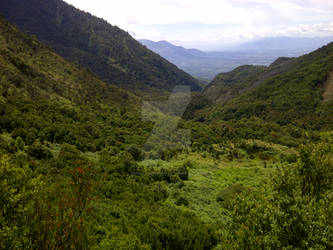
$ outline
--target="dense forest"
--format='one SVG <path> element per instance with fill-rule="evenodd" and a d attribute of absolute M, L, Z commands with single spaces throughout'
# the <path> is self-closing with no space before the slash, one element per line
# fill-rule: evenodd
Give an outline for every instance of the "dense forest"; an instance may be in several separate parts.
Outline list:
<path fill-rule="evenodd" d="M 194 93 L 190 102 L 182 117 L 165 107 L 145 102 L 142 96 L 125 89 L 122 81 L 112 75 L 109 81 L 87 65 L 67 60 L 55 44 L 51 45 L 46 37 L 40 38 L 46 45 L 37 40 L 40 30 L 33 26 L 24 27 L 32 33 L 24 33 L 1 17 L 0 27 L 0 249 L 249 249 L 333 249 L 333 99 L 322 97 L 332 88 L 329 75 L 333 67 L 333 43 L 300 58 L 282 58 L 268 67 L 243 66 L 231 72 L 218 75 L 202 93 Z M 148 58 L 140 57 L 144 64 L 132 58 L 136 73 L 131 74 L 137 87 L 141 86 L 151 99 L 156 88 L 168 93 L 185 79 L 172 65 L 133 43 L 132 52 L 149 54 Z M 140 70 L 145 71 L 151 56 L 161 63 L 157 68 L 166 76 L 179 79 L 168 86 L 168 81 L 149 87 L 135 74 Z M 167 127 L 163 138 L 150 139 L 155 127 L 170 121 L 177 121 L 177 130 L 170 132 Z M 87 15 L 67 5 L 56 13 L 74 12 L 82 15 L 70 18 L 79 24 Z M 177 141 L 184 130 L 190 133 L 189 142 Z M 103 22 L 101 33 L 110 34 L 114 28 Z M 142 108 L 150 104 L 149 119 L 142 118 Z M 98 39 L 96 50 L 112 47 Z M 27 25 L 34 20 L 37 26 L 40 15 L 28 16 Z M 101 53 L 88 62 L 98 65 Z M 57 37 L 59 29 L 44 34 Z M 77 35 L 75 42 L 80 43 L 83 38 Z M 209 89 L 217 85 L 211 96 Z M 118 37 L 111 41 L 115 47 Z M 23 14 L 18 10 L 17 19 Z"/>

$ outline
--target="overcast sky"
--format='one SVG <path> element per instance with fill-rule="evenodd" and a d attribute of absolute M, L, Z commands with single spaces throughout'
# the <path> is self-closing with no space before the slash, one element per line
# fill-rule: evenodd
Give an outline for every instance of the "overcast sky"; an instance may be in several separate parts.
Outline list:
<path fill-rule="evenodd" d="M 109 22 L 127 31 L 134 37 L 138 39 L 147 39 L 155 41 L 164 40 L 189 48 L 196 48 L 206 50 L 220 49 L 226 46 L 254 39 L 276 36 L 306 37 L 323 36 L 333 36 L 333 0 L 64 0 L 76 7 L 103 18 Z"/>

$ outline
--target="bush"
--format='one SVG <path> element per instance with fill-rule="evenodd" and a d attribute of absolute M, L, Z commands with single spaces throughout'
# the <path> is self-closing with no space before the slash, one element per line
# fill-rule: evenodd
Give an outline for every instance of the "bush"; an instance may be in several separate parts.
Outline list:
<path fill-rule="evenodd" d="M 175 204 L 178 206 L 184 205 L 182 206 L 188 206 L 189 204 L 188 200 L 187 199 L 183 197 L 179 197 L 176 201 Z"/>
<path fill-rule="evenodd" d="M 135 161 L 139 161 L 141 158 L 141 150 L 135 145 L 131 145 L 127 150 L 132 156 Z"/>
<path fill-rule="evenodd" d="M 189 178 L 189 173 L 187 168 L 186 165 L 181 166 L 183 167 L 178 168 L 177 173 L 178 171 L 178 175 L 181 180 L 188 180 Z"/>
<path fill-rule="evenodd" d="M 234 184 L 226 188 L 219 193 L 216 198 L 216 201 L 221 203 L 222 206 L 226 208 L 230 208 L 233 200 L 238 195 L 245 191 L 245 188 L 240 184 Z"/>
<path fill-rule="evenodd" d="M 66 143 L 64 143 L 61 148 L 58 156 L 57 163 L 57 168 L 59 168 L 60 169 L 70 165 L 73 165 L 75 161 L 80 160 L 84 159 L 83 158 L 81 155 L 81 152 L 75 147 L 77 146 L 70 145 Z"/>
<path fill-rule="evenodd" d="M 27 154 L 37 159 L 48 159 L 53 157 L 53 156 L 50 150 L 44 146 L 39 143 L 40 142 L 36 142 L 27 148 Z"/>
<path fill-rule="evenodd" d="M 181 181 L 180 177 L 177 175 L 172 175 L 170 178 L 170 182 L 172 183 L 176 183 Z"/>
<path fill-rule="evenodd" d="M 38 198 L 38 191 L 42 184 L 39 178 L 32 178 L 32 171 L 27 167 L 21 167 L 11 164 L 9 157 L 6 155 L 0 156 L 0 238 L 0 249 L 24 249 L 30 243 L 29 234 L 32 228 L 36 224 L 32 223 L 30 219 L 34 216 L 35 212 L 34 208 L 35 202 Z"/>
<path fill-rule="evenodd" d="M 7 152 L 9 148 L 8 142 L 1 136 L 0 137 L 0 153 L 3 152 Z"/>
<path fill-rule="evenodd" d="M 15 145 L 17 149 L 22 151 L 23 149 L 24 151 L 24 147 L 25 145 L 23 139 L 21 137 L 17 137 L 16 140 Z"/>
<path fill-rule="evenodd" d="M 289 163 L 295 163 L 297 160 L 297 156 L 294 152 L 293 154 L 287 154 L 289 155 L 285 156 L 285 160 Z"/>

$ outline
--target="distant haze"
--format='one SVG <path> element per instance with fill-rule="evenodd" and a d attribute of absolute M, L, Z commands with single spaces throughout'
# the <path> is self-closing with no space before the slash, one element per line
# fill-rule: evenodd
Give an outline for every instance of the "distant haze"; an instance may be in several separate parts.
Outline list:
<path fill-rule="evenodd" d="M 169 42 L 165 41 L 154 42 L 149 40 L 138 40 L 143 44 L 152 50 L 176 65 L 180 68 L 194 76 L 201 79 L 209 80 L 213 79 L 216 75 L 222 72 L 228 72 L 241 65 L 247 64 L 256 65 L 269 65 L 279 57 L 296 57 L 312 51 L 328 43 L 333 41 L 333 37 L 313 38 L 300 38 L 277 37 L 273 38 L 268 38 L 246 43 L 223 50 L 225 51 L 205 52 L 194 49 L 186 49 L 183 47 L 174 45 Z"/>
<path fill-rule="evenodd" d="M 208 51 L 225 49 L 242 43 L 270 37 L 318 37 L 333 36 L 333 0 L 227 0 L 143 0 L 139 1 L 127 0 L 117 1 L 95 0 L 64 0 L 77 7 L 103 18 L 109 22 L 127 31 L 137 39 L 146 39 L 154 41 L 166 40 L 186 48 L 195 48 Z"/>
<path fill-rule="evenodd" d="M 237 46 L 231 47 L 228 49 L 235 50 L 262 50 L 266 51 L 268 50 L 301 51 L 309 51 L 314 50 L 333 41 L 333 35 L 328 37 L 316 37 L 312 38 L 300 37 L 275 37 L 263 39 L 258 40 L 241 44 Z"/>

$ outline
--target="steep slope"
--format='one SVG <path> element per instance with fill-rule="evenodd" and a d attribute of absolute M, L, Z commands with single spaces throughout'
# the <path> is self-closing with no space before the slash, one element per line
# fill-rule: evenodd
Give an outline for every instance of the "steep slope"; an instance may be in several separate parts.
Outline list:
<path fill-rule="evenodd" d="M 98 79 L 95 75 L 84 69 L 79 68 L 66 61 L 60 56 L 55 53 L 49 48 L 41 44 L 33 37 L 22 33 L 17 29 L 1 18 L 0 50 L 1 62 L 1 79 L 9 84 L 8 88 L 12 87 L 11 85 L 30 91 L 36 96 L 40 95 L 42 96 L 52 94 L 56 99 L 65 98 L 78 103 L 94 102 L 98 98 L 108 103 L 121 106 L 122 103 L 134 107 L 140 100 L 139 98 L 127 91 L 107 84 Z"/>
<path fill-rule="evenodd" d="M 81 150 L 88 150 L 93 142 L 97 143 L 107 123 L 99 123 L 111 115 L 113 120 L 122 119 L 121 114 L 127 112 L 127 116 L 137 117 L 134 124 L 138 124 L 141 119 L 137 108 L 142 100 L 127 91 L 103 82 L 85 69 L 81 69 L 66 61 L 47 47 L 41 44 L 33 38 L 24 34 L 2 19 L 0 19 L 0 113 L 1 117 L 0 126 L 0 131 L 5 131 L 12 134 L 15 138 L 19 136 L 23 139 L 26 145 L 32 144 L 36 140 L 62 143 L 66 142 L 76 146 Z M 104 118 L 101 118 L 101 113 L 105 112 L 104 108 L 108 110 L 108 115 L 104 114 Z M 111 125 L 108 125 L 110 131 Z M 103 146 L 100 144 L 97 148 Z"/>
<path fill-rule="evenodd" d="M 213 226 L 205 223 L 192 213 L 183 211 L 177 207 L 163 204 L 167 194 L 164 187 L 154 180 L 151 169 L 145 170 L 137 164 L 141 153 L 139 146 L 144 144 L 152 128 L 152 122 L 141 120 L 140 99 L 126 91 L 103 82 L 90 73 L 68 62 L 32 37 L 22 33 L 4 20 L 0 19 L 0 189 L 0 243 L 1 249 L 83 249 L 174 249 L 178 247 L 185 249 L 210 249 L 217 244 Z M 167 170 L 174 176 L 183 169 Z M 174 220 L 179 223 L 175 228 Z M 152 219 L 156 226 L 152 227 Z"/>
<path fill-rule="evenodd" d="M 203 116 L 210 120 L 220 119 L 224 120 L 248 118 L 254 116 L 283 125 L 293 123 L 299 126 L 315 128 L 328 127 L 332 127 L 333 123 L 332 112 L 333 108 L 332 101 L 323 103 L 323 96 L 325 89 L 325 83 L 333 66 L 333 43 L 332 43 L 304 56 L 294 59 L 280 59 L 269 67 L 268 71 L 264 71 L 261 76 L 262 80 L 254 84 L 254 88 L 234 97 L 222 106 L 218 105 L 201 111 L 199 116 Z"/>
<path fill-rule="evenodd" d="M 325 84 L 325 91 L 323 95 L 323 100 L 324 102 L 328 102 L 332 100 L 333 98 L 333 69 L 330 73 L 328 78 Z"/>
<path fill-rule="evenodd" d="M 218 74 L 209 85 L 204 89 L 203 94 L 205 97 L 217 103 L 222 104 L 231 99 L 241 94 L 246 91 L 257 87 L 260 83 L 269 78 L 289 70 L 295 65 L 295 58 L 284 58 L 280 57 L 268 67 L 263 66 L 247 65 L 241 66 L 237 68 L 230 72 Z"/>
<path fill-rule="evenodd" d="M 149 93 L 160 94 L 171 91 L 175 85 L 187 85 L 191 86 L 192 90 L 197 91 L 201 89 L 196 80 L 161 57 L 144 47 L 127 33 L 115 26 L 110 25 L 105 21 L 75 8 L 60 0 L 51 0 L 47 1 L 39 0 L 5 0 L 0 2 L 0 12 L 11 22 L 15 24 L 21 29 L 36 35 L 38 39 L 52 47 L 55 51 L 71 61 L 86 67 L 99 76 L 102 80 L 134 91 L 138 93 L 145 94 Z"/>

